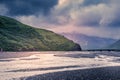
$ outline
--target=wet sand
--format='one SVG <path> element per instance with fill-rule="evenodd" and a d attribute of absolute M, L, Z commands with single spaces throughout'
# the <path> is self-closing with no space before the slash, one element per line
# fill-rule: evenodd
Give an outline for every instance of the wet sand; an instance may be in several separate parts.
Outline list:
<path fill-rule="evenodd" d="M 114 67 L 106 67 L 98 68 L 86 69 L 78 70 L 68 71 L 58 72 L 50 73 L 39 75 L 29 77 L 25 78 L 21 78 L 20 80 L 120 80 L 120 66 L 116 66 Z"/>

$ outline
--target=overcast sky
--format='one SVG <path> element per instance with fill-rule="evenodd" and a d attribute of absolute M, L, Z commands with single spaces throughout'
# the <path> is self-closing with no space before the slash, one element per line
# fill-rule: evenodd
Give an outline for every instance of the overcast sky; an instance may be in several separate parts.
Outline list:
<path fill-rule="evenodd" d="M 78 33 L 82 33 L 88 35 L 103 37 L 113 38 L 120 39 L 120 0 L 0 0 L 0 15 L 10 16 L 11 17 L 15 18 L 20 21 L 26 24 L 41 28 L 48 29 L 58 33 L 71 33 L 75 32 Z"/>

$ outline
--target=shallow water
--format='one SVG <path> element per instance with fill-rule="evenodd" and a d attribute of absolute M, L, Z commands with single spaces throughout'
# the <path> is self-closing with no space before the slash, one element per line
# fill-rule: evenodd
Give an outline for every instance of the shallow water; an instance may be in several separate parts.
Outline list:
<path fill-rule="evenodd" d="M 92 68 L 100 67 L 113 66 L 120 66 L 120 52 L 116 52 L 112 51 L 113 52 L 103 51 L 102 52 L 96 51 L 92 52 L 88 52 L 84 51 L 86 52 L 14 52 L 0 53 L 0 80 L 11 80 L 15 78 L 15 79 L 19 79 L 20 77 L 24 77 L 36 75 L 41 74 L 52 72 L 64 71 L 73 70 L 81 69 Z"/>

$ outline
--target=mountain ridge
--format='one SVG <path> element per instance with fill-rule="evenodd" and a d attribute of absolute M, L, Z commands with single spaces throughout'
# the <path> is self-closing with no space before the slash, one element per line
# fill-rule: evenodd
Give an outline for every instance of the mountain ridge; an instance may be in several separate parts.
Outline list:
<path fill-rule="evenodd" d="M 82 49 L 86 50 L 93 49 L 91 50 L 96 49 L 103 49 L 107 47 L 109 45 L 117 41 L 117 39 L 105 38 L 98 37 L 94 36 L 89 36 L 84 34 L 78 33 L 62 33 L 62 35 L 63 35 L 69 39 L 72 40 L 77 43 L 81 44 Z"/>
<path fill-rule="evenodd" d="M 117 41 L 109 46 L 108 47 L 108 48 L 118 50 L 120 50 L 120 40 Z"/>

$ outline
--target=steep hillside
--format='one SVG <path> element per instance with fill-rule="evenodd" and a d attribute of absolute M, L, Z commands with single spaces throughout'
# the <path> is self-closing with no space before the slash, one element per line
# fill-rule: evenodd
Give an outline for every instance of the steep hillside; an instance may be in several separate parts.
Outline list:
<path fill-rule="evenodd" d="M 62 36 L 50 31 L 42 29 L 34 28 L 30 26 L 23 24 L 19 22 L 14 19 L 8 17 L 2 16 L 0 16 L 0 48 L 4 50 L 5 51 L 66 51 L 77 50 L 81 50 L 80 46 L 72 41 L 67 39 L 63 36 Z"/>

